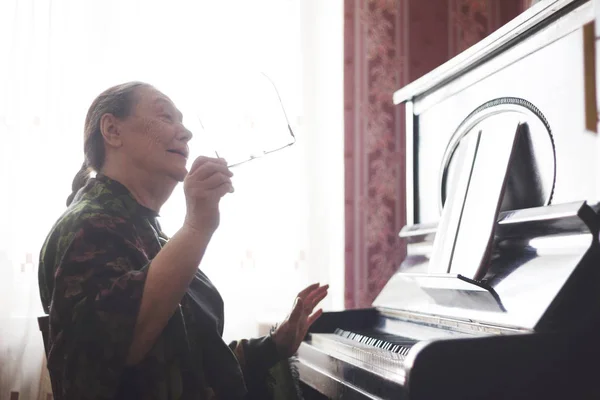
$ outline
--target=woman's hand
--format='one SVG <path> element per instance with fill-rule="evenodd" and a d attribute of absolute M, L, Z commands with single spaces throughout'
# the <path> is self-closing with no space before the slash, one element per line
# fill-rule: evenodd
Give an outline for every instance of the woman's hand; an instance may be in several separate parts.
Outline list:
<path fill-rule="evenodd" d="M 233 188 L 231 180 L 232 173 L 228 168 L 225 160 L 216 158 L 212 158 L 201 156 L 196 159 L 191 168 L 184 181 L 184 190 L 186 199 L 187 211 L 185 219 L 185 225 L 198 231 L 207 231 L 214 232 L 219 224 L 219 204 L 220 200 L 225 194 L 233 192 Z"/>
<path fill-rule="evenodd" d="M 321 286 L 317 283 L 309 286 L 300 292 L 297 297 L 291 312 L 279 327 L 274 332 L 273 337 L 279 353 L 283 357 L 289 357 L 295 354 L 304 338 L 310 326 L 319 318 L 322 313 L 322 308 L 313 313 L 315 306 L 327 296 L 328 285 Z"/>

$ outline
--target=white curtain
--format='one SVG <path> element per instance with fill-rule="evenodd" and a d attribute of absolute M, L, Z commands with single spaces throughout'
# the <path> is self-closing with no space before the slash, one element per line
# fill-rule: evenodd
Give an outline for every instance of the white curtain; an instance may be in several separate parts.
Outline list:
<path fill-rule="evenodd" d="M 36 319 L 42 313 L 37 286 L 37 258 L 46 233 L 63 210 L 73 176 L 82 162 L 83 123 L 88 106 L 94 97 L 109 86 L 129 80 L 146 80 L 170 96 L 185 114 L 184 122 L 200 133 L 196 98 L 202 94 L 201 81 L 228 82 L 228 77 L 241 71 L 265 71 L 276 84 L 298 140 L 295 146 L 235 169 L 236 192 L 223 200 L 221 225 L 201 266 L 220 289 L 226 304 L 226 339 L 259 335 L 259 327 L 283 319 L 297 291 L 312 281 L 329 282 L 332 287 L 325 309 L 340 308 L 343 301 L 343 100 L 342 90 L 343 52 L 343 5 L 341 0 L 170 1 L 144 0 L 1 0 L 0 5 L 0 210 L 2 217 L 0 233 L 0 400 L 9 399 L 11 392 L 19 392 L 19 399 L 46 399 L 47 389 L 43 347 Z M 180 186 L 161 212 L 164 231 L 172 234 L 181 223 L 185 210 Z M 213 152 L 213 148 L 203 146 L 203 135 L 197 133 L 193 149 L 197 154 Z"/>

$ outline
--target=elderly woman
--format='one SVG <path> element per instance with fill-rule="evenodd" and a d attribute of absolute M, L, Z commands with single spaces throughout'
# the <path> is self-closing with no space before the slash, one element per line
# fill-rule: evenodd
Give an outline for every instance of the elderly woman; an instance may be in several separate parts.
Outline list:
<path fill-rule="evenodd" d="M 182 124 L 182 115 L 169 98 L 148 84 L 131 82 L 108 89 L 97 97 L 90 107 L 85 121 L 84 136 L 85 162 L 73 181 L 73 192 L 67 200 L 68 208 L 51 229 L 40 253 L 39 281 L 42 303 L 50 318 L 48 367 L 53 378 L 61 383 L 62 392 L 55 397 L 70 399 L 264 399 L 280 396 L 291 399 L 297 394 L 288 359 L 296 352 L 309 327 L 321 314 L 313 309 L 327 295 L 327 286 L 312 285 L 299 293 L 289 316 L 266 337 L 226 344 L 222 339 L 224 319 L 223 302 L 217 290 L 199 267 L 212 236 L 219 224 L 219 201 L 225 194 L 233 192 L 230 170 L 223 159 L 198 157 L 187 172 L 188 142 L 193 136 Z M 160 209 L 178 183 L 183 181 L 186 200 L 186 216 L 182 227 L 169 240 L 156 220 Z"/>

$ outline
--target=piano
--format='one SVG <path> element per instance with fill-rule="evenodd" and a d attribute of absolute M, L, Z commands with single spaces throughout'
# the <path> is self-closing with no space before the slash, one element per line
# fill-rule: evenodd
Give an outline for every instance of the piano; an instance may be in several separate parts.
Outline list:
<path fill-rule="evenodd" d="M 600 398 L 599 340 L 600 336 L 600 173 L 598 152 L 595 66 L 594 1 L 548 0 L 539 3 L 486 39 L 421 78 L 394 93 L 394 103 L 406 111 L 407 224 L 399 234 L 407 243 L 407 257 L 369 308 L 326 313 L 311 327 L 296 356 L 301 385 L 306 399 L 553 399 Z"/>

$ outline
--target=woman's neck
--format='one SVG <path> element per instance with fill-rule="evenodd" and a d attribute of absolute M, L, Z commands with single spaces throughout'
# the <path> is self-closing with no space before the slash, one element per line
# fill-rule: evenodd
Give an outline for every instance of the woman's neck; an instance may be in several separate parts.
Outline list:
<path fill-rule="evenodd" d="M 168 200 L 178 182 L 166 176 L 158 177 L 149 173 L 130 166 L 126 168 L 116 168 L 109 165 L 105 165 L 101 172 L 105 176 L 118 182 L 125 186 L 130 192 L 135 200 L 141 205 L 158 213 L 163 204 Z"/>

